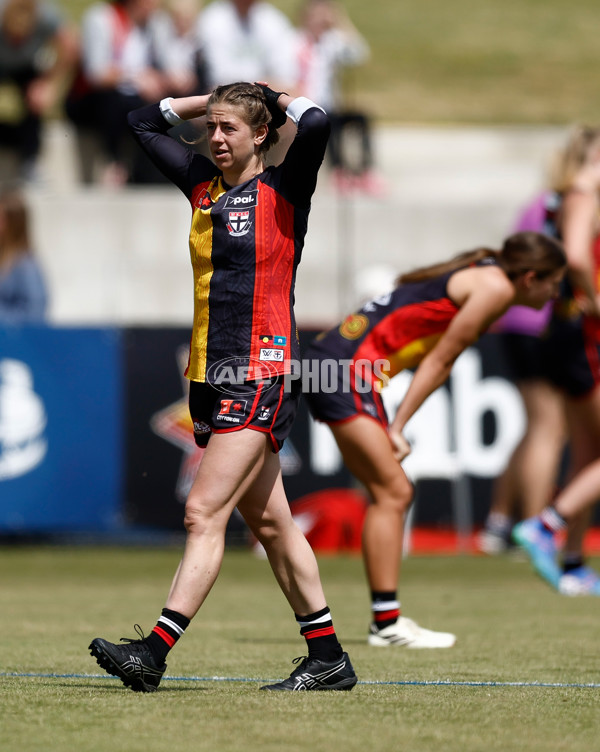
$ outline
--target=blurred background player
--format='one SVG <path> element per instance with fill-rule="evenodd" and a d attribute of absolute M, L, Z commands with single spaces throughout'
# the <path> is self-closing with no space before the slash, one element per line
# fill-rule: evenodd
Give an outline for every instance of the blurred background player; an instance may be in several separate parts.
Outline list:
<path fill-rule="evenodd" d="M 305 396 L 314 418 L 329 425 L 348 469 L 366 489 L 371 499 L 363 528 L 363 556 L 371 599 L 372 619 L 368 637 L 369 645 L 421 648 L 449 648 L 456 642 L 454 634 L 427 630 L 402 615 L 397 593 L 404 534 L 404 520 L 413 498 L 413 488 L 400 463 L 411 451 L 403 433 L 406 423 L 430 394 L 445 382 L 457 357 L 514 303 L 540 308 L 557 294 L 567 260 L 559 242 L 537 233 L 520 233 L 507 238 L 500 252 L 483 248 L 399 277 L 395 290 L 372 301 L 312 342 L 303 358 L 311 362 L 311 372 L 323 372 L 322 361 L 338 361 L 336 391 L 312 383 Z M 379 393 L 385 382 L 406 368 L 416 367 L 415 375 L 390 425 Z"/>
<path fill-rule="evenodd" d="M 568 275 L 553 309 L 546 342 L 549 367 L 548 376 L 564 393 L 569 445 L 568 483 L 551 506 L 547 506 L 540 515 L 518 524 L 513 531 L 513 538 L 524 547 L 538 573 L 554 587 L 569 595 L 600 595 L 600 576 L 584 562 L 584 539 L 592 517 L 593 506 L 600 497 L 600 300 L 598 293 L 598 272 L 596 255 L 600 228 L 600 128 L 581 126 L 574 128 L 562 155 L 559 176 L 554 186 L 554 198 L 546 218 L 555 236 L 562 239 L 568 259 Z M 562 552 L 562 561 L 558 561 L 558 545 L 556 535 L 565 531 L 566 538 Z"/>
<path fill-rule="evenodd" d="M 481 552 L 490 555 L 503 553 L 510 548 L 512 526 L 516 521 L 536 515 L 549 503 L 556 490 L 566 438 L 566 430 L 562 394 L 548 379 L 547 350 L 541 340 L 550 320 L 552 305 L 550 301 L 540 310 L 522 306 L 512 306 L 489 330 L 497 340 L 508 374 L 519 391 L 526 414 L 525 433 L 511 455 L 504 471 L 493 484 L 490 508 L 482 530 L 477 537 L 477 546 Z M 553 191 L 544 191 L 524 209 L 514 231 L 532 231 L 552 233 L 552 227 L 547 227 L 546 217 L 554 202 Z"/>

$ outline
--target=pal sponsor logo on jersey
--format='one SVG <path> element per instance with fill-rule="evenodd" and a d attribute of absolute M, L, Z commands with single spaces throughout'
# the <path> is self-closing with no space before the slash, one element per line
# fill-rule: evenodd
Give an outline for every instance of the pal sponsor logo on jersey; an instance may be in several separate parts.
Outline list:
<path fill-rule="evenodd" d="M 251 191 L 243 191 L 238 194 L 228 195 L 225 204 L 225 208 L 246 209 L 257 206 L 258 190 L 253 190 Z"/>

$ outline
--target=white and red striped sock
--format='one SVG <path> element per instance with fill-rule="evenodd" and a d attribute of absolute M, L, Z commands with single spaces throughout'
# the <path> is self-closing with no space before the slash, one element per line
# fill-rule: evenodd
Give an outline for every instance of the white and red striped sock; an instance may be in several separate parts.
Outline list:
<path fill-rule="evenodd" d="M 158 664 L 164 663 L 167 654 L 184 633 L 190 622 L 188 618 L 178 612 L 164 608 L 161 613 L 156 625 L 150 634 L 145 640 L 153 655 Z"/>
<path fill-rule="evenodd" d="M 395 591 L 371 591 L 373 622 L 378 629 L 382 629 L 395 623 L 401 614 L 401 605 L 397 598 Z"/>
<path fill-rule="evenodd" d="M 294 615 L 300 627 L 300 633 L 305 637 L 310 658 L 316 658 L 325 661 L 331 661 L 341 657 L 343 651 L 336 635 L 329 607 L 325 608 L 319 611 L 305 616 Z"/>

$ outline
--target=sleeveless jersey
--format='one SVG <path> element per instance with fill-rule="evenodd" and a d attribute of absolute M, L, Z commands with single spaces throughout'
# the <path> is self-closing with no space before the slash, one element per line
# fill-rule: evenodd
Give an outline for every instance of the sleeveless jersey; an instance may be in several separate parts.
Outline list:
<path fill-rule="evenodd" d="M 377 360 L 388 360 L 389 367 L 382 367 L 381 372 L 390 379 L 405 368 L 414 368 L 435 345 L 447 329 L 459 308 L 447 295 L 447 282 L 455 270 L 428 280 L 400 285 L 391 292 L 367 303 L 357 312 L 347 317 L 339 326 L 320 336 L 311 344 L 307 356 L 316 355 L 320 358 L 347 359 L 355 363 L 363 359 L 373 363 Z"/>

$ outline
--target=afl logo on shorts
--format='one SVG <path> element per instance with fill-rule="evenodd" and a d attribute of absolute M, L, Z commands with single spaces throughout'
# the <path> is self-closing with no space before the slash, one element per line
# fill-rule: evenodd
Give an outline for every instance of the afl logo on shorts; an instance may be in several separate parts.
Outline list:
<path fill-rule="evenodd" d="M 338 329 L 342 337 L 351 340 L 357 339 L 365 332 L 369 325 L 369 319 L 363 314 L 354 314 L 347 317 Z"/>
<path fill-rule="evenodd" d="M 230 234 L 235 237 L 244 235 L 248 233 L 251 227 L 250 216 L 250 211 L 229 211 L 229 220 L 227 224 L 227 228 Z"/>

